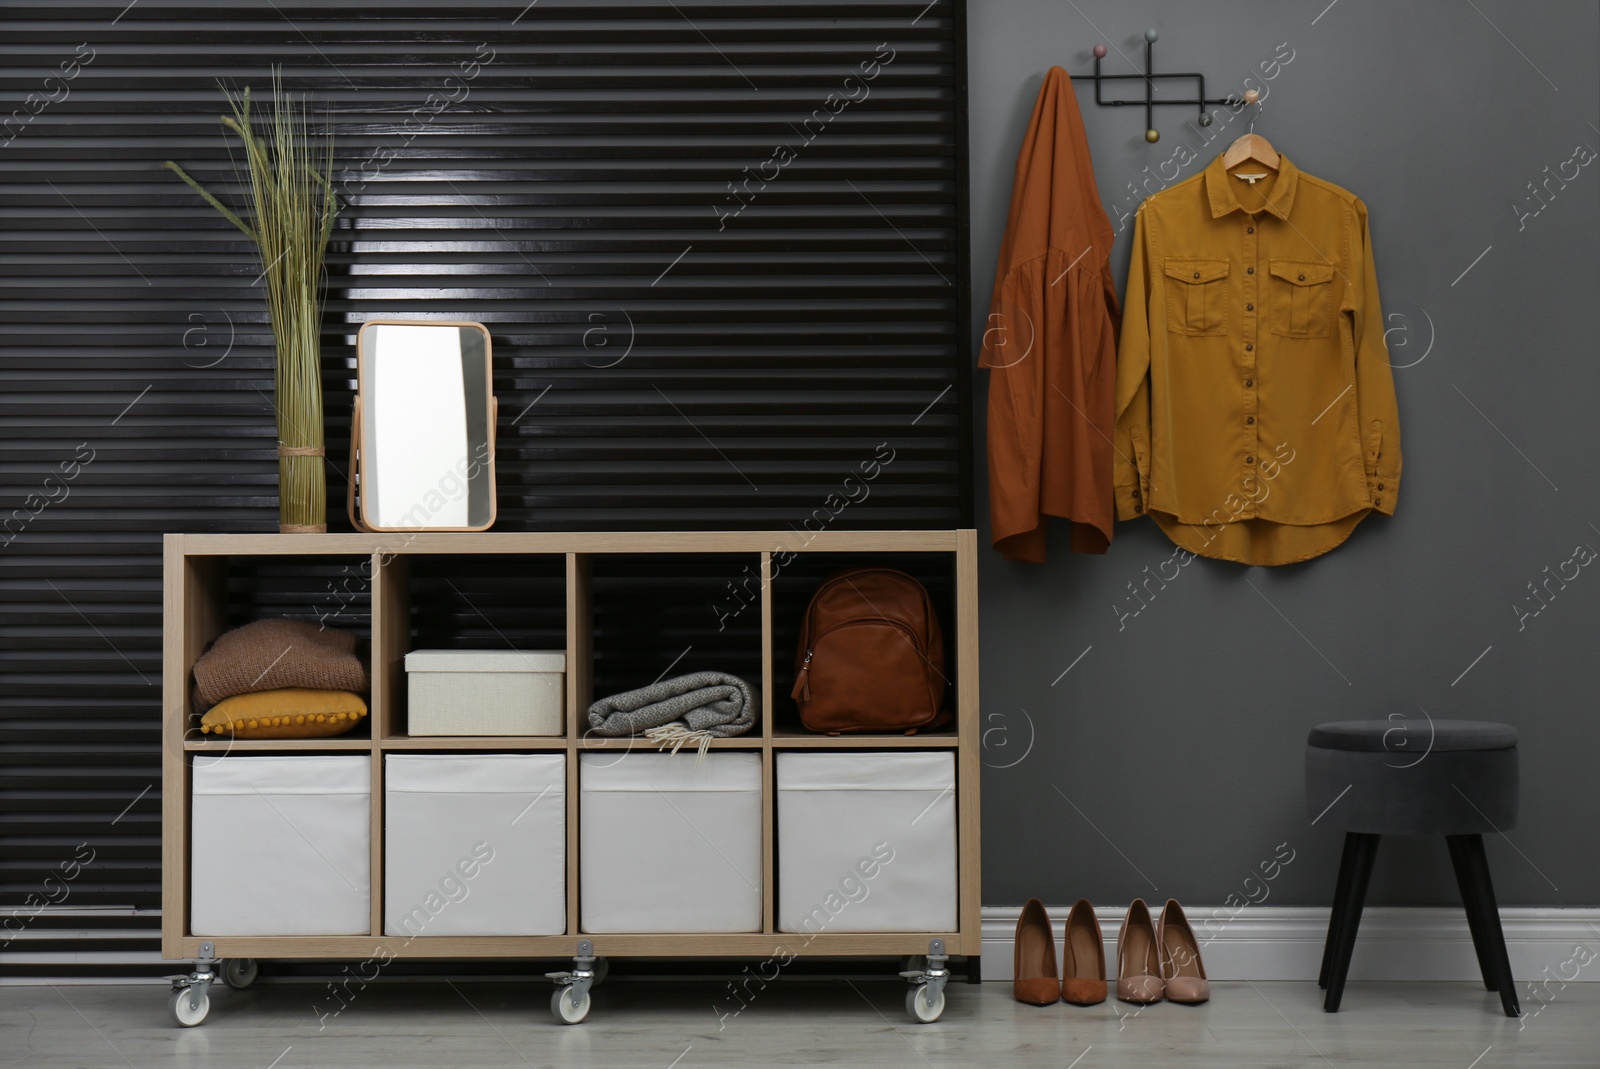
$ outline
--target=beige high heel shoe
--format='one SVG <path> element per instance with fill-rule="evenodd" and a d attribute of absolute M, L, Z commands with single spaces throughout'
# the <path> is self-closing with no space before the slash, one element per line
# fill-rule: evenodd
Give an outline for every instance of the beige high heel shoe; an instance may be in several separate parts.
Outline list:
<path fill-rule="evenodd" d="M 1165 994 L 1166 1000 L 1187 1004 L 1205 1003 L 1209 998 L 1209 983 L 1200 955 L 1198 943 L 1181 906 L 1176 900 L 1169 898 L 1160 916 L 1157 933 L 1162 959 Z"/>
<path fill-rule="evenodd" d="M 1087 1006 L 1106 1001 L 1108 990 L 1102 932 L 1092 905 L 1081 897 L 1071 908 L 1066 924 L 1062 963 L 1061 998 L 1068 1003 Z"/>
<path fill-rule="evenodd" d="M 1044 907 L 1038 899 L 1030 899 L 1023 908 L 1018 920 L 1014 944 L 1014 997 L 1021 1002 L 1037 1005 L 1050 1005 L 1061 998 L 1062 986 L 1057 972 L 1056 955 L 1052 926 Z"/>
<path fill-rule="evenodd" d="M 1158 941 L 1149 909 L 1142 899 L 1136 898 L 1130 906 L 1119 933 L 1117 945 L 1118 972 L 1117 997 L 1124 1002 L 1145 1004 L 1161 1001 L 1165 991 Z"/>

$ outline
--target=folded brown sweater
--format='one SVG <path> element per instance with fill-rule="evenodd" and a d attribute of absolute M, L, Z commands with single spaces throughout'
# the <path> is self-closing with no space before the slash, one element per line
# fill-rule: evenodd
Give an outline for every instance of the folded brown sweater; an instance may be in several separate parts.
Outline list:
<path fill-rule="evenodd" d="M 367 693 L 369 686 L 367 669 L 357 652 L 358 636 L 351 632 L 320 628 L 314 624 L 284 618 L 257 621 L 225 633 L 197 660 L 193 670 L 197 708 L 202 710 L 235 695 L 285 688 L 301 688 Z"/>

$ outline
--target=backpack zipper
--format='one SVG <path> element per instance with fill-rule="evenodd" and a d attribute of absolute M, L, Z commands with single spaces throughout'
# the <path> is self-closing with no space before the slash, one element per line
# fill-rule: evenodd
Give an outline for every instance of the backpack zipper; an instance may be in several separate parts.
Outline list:
<path fill-rule="evenodd" d="M 791 697 L 801 703 L 808 702 L 810 698 L 809 686 L 808 682 L 809 666 L 813 656 L 813 649 L 808 648 L 801 667 L 797 677 L 796 683 L 791 693 Z"/>

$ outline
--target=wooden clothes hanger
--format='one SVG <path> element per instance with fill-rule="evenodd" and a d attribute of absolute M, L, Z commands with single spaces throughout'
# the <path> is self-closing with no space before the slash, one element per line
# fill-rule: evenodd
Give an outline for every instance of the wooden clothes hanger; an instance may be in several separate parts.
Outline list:
<path fill-rule="evenodd" d="M 1252 118 L 1250 131 L 1236 139 L 1223 155 L 1224 169 L 1230 169 L 1248 160 L 1252 160 L 1276 172 L 1281 164 L 1279 155 L 1267 139 L 1253 132 L 1254 118 Z M 1247 90 L 1244 95 L 1246 104 L 1258 104 L 1259 96 L 1257 90 Z"/>

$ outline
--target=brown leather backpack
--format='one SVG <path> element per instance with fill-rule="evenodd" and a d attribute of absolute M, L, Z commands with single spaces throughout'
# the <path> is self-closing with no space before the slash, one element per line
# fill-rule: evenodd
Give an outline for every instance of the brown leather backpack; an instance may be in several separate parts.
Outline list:
<path fill-rule="evenodd" d="M 806 729 L 832 734 L 866 732 L 905 732 L 938 727 L 950 718 L 944 710 L 945 662 L 942 632 L 930 598 L 922 583 L 901 571 L 884 568 L 860 568 L 838 571 L 824 580 L 812 597 L 803 619 L 796 656 L 796 680 L 792 693 Z"/>

